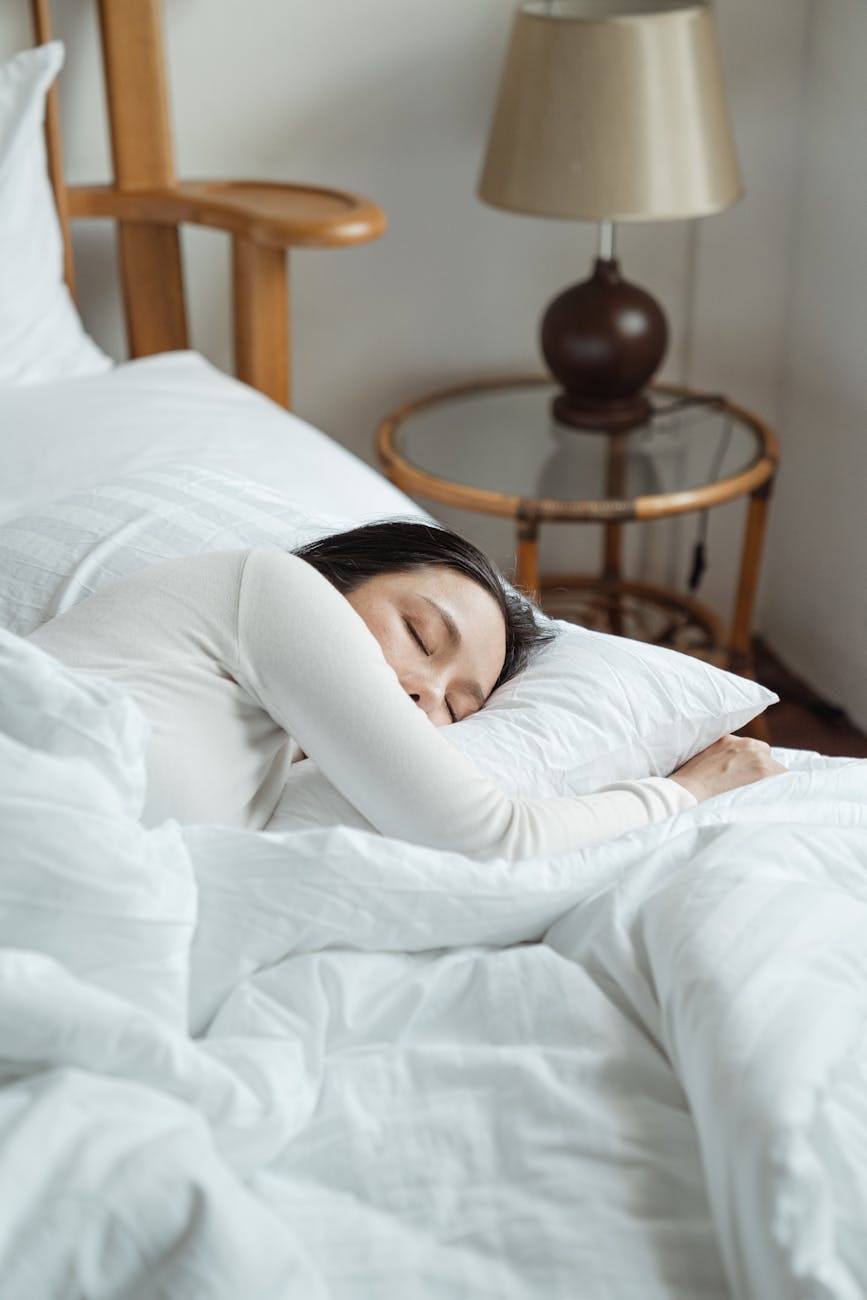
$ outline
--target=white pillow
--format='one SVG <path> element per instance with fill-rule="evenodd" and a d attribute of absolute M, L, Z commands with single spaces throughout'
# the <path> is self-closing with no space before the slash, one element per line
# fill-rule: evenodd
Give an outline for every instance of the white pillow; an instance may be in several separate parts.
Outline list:
<path fill-rule="evenodd" d="M 511 794 L 546 796 L 588 793 L 607 783 L 649 776 L 665 776 L 726 733 L 736 731 L 779 698 L 758 684 L 671 649 L 585 629 L 557 620 L 558 637 L 540 651 L 530 668 L 499 689 L 484 710 L 450 729 L 450 740 L 467 753 Z"/>
<path fill-rule="evenodd" d="M 47 170 L 43 128 L 46 95 L 63 62 L 64 49 L 58 41 L 18 54 L 0 66 L 0 293 L 0 384 L 30 384 L 63 377 L 102 373 L 113 365 L 84 331 L 63 278 L 63 250 L 60 229 Z"/>
<path fill-rule="evenodd" d="M 777 698 L 755 683 L 674 651 L 557 623 L 559 634 L 520 676 L 497 691 L 484 710 L 449 730 L 449 737 L 510 793 L 539 797 L 589 792 L 611 781 L 666 774 L 725 733 L 740 728 Z M 236 475 L 171 465 L 81 494 L 0 526 L 0 625 L 28 631 L 107 583 L 160 560 L 212 550 L 266 544 L 291 549 L 305 541 L 372 517 L 359 511 L 353 518 L 309 515 L 276 493 Z M 271 827 L 339 823 L 365 824 L 309 762 L 297 765 Z"/>

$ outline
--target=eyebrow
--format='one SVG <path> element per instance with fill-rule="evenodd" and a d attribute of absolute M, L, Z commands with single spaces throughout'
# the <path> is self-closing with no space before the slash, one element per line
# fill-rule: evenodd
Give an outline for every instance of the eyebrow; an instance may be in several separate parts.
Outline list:
<path fill-rule="evenodd" d="M 460 646 L 462 639 L 458 626 L 451 614 L 436 601 L 423 595 L 422 599 L 434 610 L 441 620 L 445 628 L 450 643 L 453 648 Z M 481 686 L 477 681 L 465 680 L 460 683 L 460 687 L 473 698 L 479 709 L 483 708 L 487 698 Z"/>

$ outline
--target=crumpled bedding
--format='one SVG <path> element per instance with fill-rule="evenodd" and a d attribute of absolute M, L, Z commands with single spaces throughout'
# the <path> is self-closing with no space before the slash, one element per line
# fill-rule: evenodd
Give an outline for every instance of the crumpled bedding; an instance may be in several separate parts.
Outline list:
<path fill-rule="evenodd" d="M 79 676 L 7 633 L 0 634 L 0 1294 L 7 1300 L 131 1297 L 495 1298 L 856 1297 L 867 1289 L 867 763 L 789 756 L 799 768 L 598 848 L 543 862 L 482 864 L 380 838 L 357 827 L 262 834 L 211 827 L 141 829 L 143 727 L 133 705 L 109 684 Z"/>

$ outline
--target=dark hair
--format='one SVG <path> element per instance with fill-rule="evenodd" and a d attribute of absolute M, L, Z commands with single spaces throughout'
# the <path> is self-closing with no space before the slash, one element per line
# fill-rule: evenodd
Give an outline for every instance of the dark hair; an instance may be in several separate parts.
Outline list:
<path fill-rule="evenodd" d="M 476 546 L 450 530 L 425 522 L 395 520 L 365 524 L 302 546 L 293 552 L 318 570 L 342 594 L 347 595 L 373 576 L 391 572 L 403 572 L 435 565 L 452 569 L 475 582 L 494 598 L 503 616 L 506 634 L 505 662 L 494 687 L 509 680 L 526 665 L 533 650 L 553 639 L 555 632 L 538 624 L 532 605 L 504 582 L 491 562 Z"/>

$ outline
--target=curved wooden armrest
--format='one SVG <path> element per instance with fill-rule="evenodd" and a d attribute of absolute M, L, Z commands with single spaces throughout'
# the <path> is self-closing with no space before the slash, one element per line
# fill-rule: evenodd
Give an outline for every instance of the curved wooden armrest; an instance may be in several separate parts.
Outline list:
<path fill-rule="evenodd" d="M 108 217 L 123 221 L 172 226 L 187 223 L 221 229 L 261 245 L 279 248 L 298 247 L 333 247 L 375 240 L 386 230 L 386 214 L 377 204 L 355 194 L 324 188 L 264 181 L 180 181 L 163 190 L 123 191 L 111 186 L 80 186 L 68 188 L 69 213 L 73 218 Z"/>
<path fill-rule="evenodd" d="M 141 356 L 168 349 L 188 347 L 186 317 L 180 269 L 179 224 L 185 223 L 226 230 L 232 237 L 232 272 L 236 374 L 284 406 L 290 403 L 289 348 L 289 295 L 285 249 L 296 247 L 341 247 L 377 239 L 386 229 L 386 215 L 378 205 L 357 195 L 327 188 L 262 181 L 180 181 L 164 187 L 136 190 L 105 186 L 68 187 L 68 214 L 74 218 L 113 218 L 119 222 L 119 248 L 131 356 Z"/>

